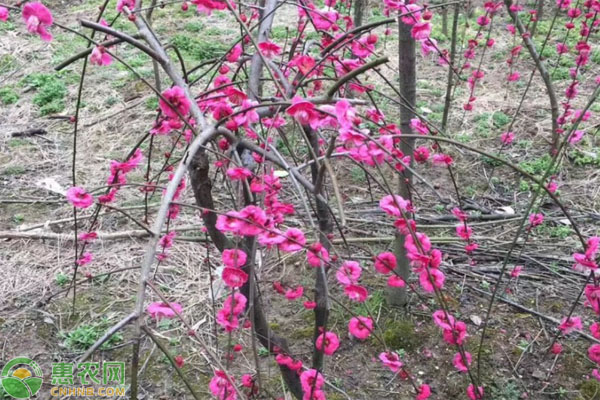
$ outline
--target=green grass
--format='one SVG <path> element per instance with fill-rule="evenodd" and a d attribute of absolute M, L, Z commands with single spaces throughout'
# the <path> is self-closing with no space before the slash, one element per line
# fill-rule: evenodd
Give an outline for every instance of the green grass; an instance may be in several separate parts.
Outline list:
<path fill-rule="evenodd" d="M 11 166 L 4 168 L 3 173 L 4 175 L 8 175 L 15 176 L 22 175 L 26 173 L 26 169 L 22 166 L 18 165 L 19 166 Z"/>
<path fill-rule="evenodd" d="M 13 104 L 17 102 L 19 98 L 19 96 L 13 88 L 9 87 L 3 87 L 5 88 L 0 88 L 0 102 L 2 102 L 2 104 L 7 105 Z"/>
<path fill-rule="evenodd" d="M 206 60 L 222 56 L 229 48 L 226 44 L 215 40 L 201 40 L 181 34 L 178 34 L 173 37 L 172 42 L 178 49 L 195 60 L 200 61 Z"/>
<path fill-rule="evenodd" d="M 533 175 L 540 175 L 544 173 L 551 164 L 552 160 L 549 154 L 546 154 L 541 157 L 530 161 L 525 161 L 520 163 L 519 167 L 525 171 Z M 556 164 L 552 169 L 553 171 L 556 170 Z"/>
<path fill-rule="evenodd" d="M 557 67 L 551 71 L 551 76 L 552 80 L 557 81 L 570 79 L 569 68 L 565 67 Z"/>
<path fill-rule="evenodd" d="M 60 77 L 59 74 L 50 74 L 34 73 L 26 77 L 21 81 L 21 85 L 36 88 L 36 93 L 33 99 L 33 103 L 39 107 L 41 115 L 45 115 L 62 112 L 65 107 L 64 99 L 67 94 L 67 90 L 65 84 Z"/>
<path fill-rule="evenodd" d="M 70 282 L 71 280 L 69 276 L 60 272 L 56 275 L 55 280 L 55 281 L 57 285 L 62 287 L 66 284 Z"/>
<path fill-rule="evenodd" d="M 105 332 L 109 328 L 111 324 L 107 318 L 103 318 L 100 322 L 88 325 L 84 324 L 69 332 L 63 332 L 59 333 L 59 336 L 64 339 L 64 346 L 73 351 L 86 350 L 98 340 Z M 122 334 L 116 333 L 103 344 L 100 348 L 105 349 L 109 348 L 117 344 L 123 340 Z"/>

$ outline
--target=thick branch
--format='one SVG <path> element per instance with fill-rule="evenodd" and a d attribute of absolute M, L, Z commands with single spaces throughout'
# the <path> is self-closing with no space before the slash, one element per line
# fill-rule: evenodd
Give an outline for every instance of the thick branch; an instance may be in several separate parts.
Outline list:
<path fill-rule="evenodd" d="M 210 164 L 206 152 L 199 152 L 193 158 L 189 167 L 190 179 L 197 205 L 202 208 L 212 210 L 214 209 L 214 202 L 212 196 L 212 183 L 209 174 Z M 253 324 L 258 338 L 262 345 L 274 354 L 276 348 L 285 353 L 289 353 L 289 347 L 285 339 L 277 335 L 271 330 L 264 313 L 256 287 L 252 288 L 254 293 L 250 293 L 249 281 L 241 288 L 241 292 L 249 299 L 251 295 L 255 299 L 253 315 Z M 221 252 L 228 248 L 234 247 L 233 243 L 221 232 L 216 227 L 216 221 L 217 217 L 215 213 L 207 210 L 201 214 L 208 233 L 216 247 Z M 286 366 L 280 365 L 282 375 L 291 392 L 298 398 L 303 397 L 303 391 L 297 374 Z M 248 255 L 252 249 L 245 249 Z M 248 268 L 247 264 L 244 269 Z"/>

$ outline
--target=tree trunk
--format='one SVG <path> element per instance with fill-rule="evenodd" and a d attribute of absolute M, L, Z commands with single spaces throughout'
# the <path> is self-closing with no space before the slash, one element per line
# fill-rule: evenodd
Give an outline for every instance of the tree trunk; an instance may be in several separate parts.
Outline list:
<path fill-rule="evenodd" d="M 361 26 L 363 24 L 365 11 L 366 7 L 366 0 L 355 0 L 354 3 L 354 14 L 353 18 L 354 22 L 354 26 L 357 27 Z"/>
<path fill-rule="evenodd" d="M 416 102 L 416 50 L 415 41 L 412 37 L 411 32 L 411 26 L 404 23 L 398 18 L 399 36 L 398 48 L 399 56 L 399 87 L 402 98 L 401 101 L 402 105 L 400 110 L 401 118 L 401 130 L 403 134 L 412 134 L 410 121 L 414 116 L 414 109 Z M 404 236 L 398 233 L 394 242 L 394 251 L 397 261 L 397 266 L 396 271 L 407 283 L 410 272 L 410 267 L 404 246 Z M 388 288 L 387 296 L 388 304 L 394 306 L 404 306 L 407 301 L 407 290 L 405 286 L 402 288 Z M 399 181 L 399 195 L 410 200 L 410 189 L 412 182 L 412 174 L 407 170 L 405 170 Z M 411 155 L 411 165 L 414 146 L 414 139 L 402 139 L 400 145 L 401 151 L 406 155 Z"/>
<path fill-rule="evenodd" d="M 240 288 L 240 292 L 250 301 L 251 296 L 254 300 L 254 310 L 249 310 L 257 337 L 260 343 L 273 354 L 278 352 L 291 353 L 286 339 L 275 334 L 271 329 L 265 315 L 255 282 L 251 284 L 256 275 L 251 272 L 252 263 L 254 259 L 251 241 L 244 240 L 242 248 L 248 255 L 249 261 L 241 268 L 249 274 L 249 280 Z M 212 183 L 209 173 L 210 164 L 208 157 L 204 151 L 199 151 L 194 157 L 189 166 L 189 171 L 191 184 L 197 205 L 208 210 L 214 209 L 214 203 L 212 195 Z M 214 245 L 221 252 L 228 248 L 235 248 L 233 244 L 223 233 L 216 229 L 217 215 L 210 210 L 201 215 L 210 237 Z M 303 390 L 297 373 L 286 366 L 280 365 L 280 370 L 283 378 L 291 393 L 298 399 L 303 398 Z"/>
<path fill-rule="evenodd" d="M 314 309 L 315 323 L 313 341 L 315 342 L 323 329 L 326 329 L 329 315 L 329 302 L 327 290 L 327 266 L 315 269 L 315 300 L 316 306 Z M 325 185 L 325 177 L 323 177 L 320 184 L 320 189 L 319 193 L 315 193 L 316 211 L 319 229 L 319 240 L 324 247 L 329 251 L 332 246 L 327 235 L 332 232 L 333 228 L 332 222 L 328 207 L 325 201 L 319 199 L 316 195 L 320 194 L 325 198 L 325 192 L 323 189 Z M 309 127 L 303 127 L 305 133 L 309 141 L 314 154 L 319 154 L 319 139 L 317 133 Z M 313 369 L 321 370 L 323 366 L 323 351 L 315 348 L 313 350 Z M 316 187 L 321 163 L 314 159 L 311 165 L 311 175 L 313 183 Z"/>
<path fill-rule="evenodd" d="M 448 11 L 446 6 L 444 6 L 441 11 L 442 21 L 442 32 L 447 38 L 448 34 Z"/>

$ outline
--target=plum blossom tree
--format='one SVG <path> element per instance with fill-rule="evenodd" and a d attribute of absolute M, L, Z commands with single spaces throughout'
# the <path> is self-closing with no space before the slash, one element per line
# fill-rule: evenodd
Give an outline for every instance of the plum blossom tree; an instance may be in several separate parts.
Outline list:
<path fill-rule="evenodd" d="M 226 293 L 213 301 L 215 333 L 228 338 L 227 348 L 216 351 L 197 341 L 214 369 L 207 389 L 217 399 L 257 398 L 262 393 L 260 363 L 254 371 L 237 371 L 231 362 L 242 349 L 233 345 L 233 338 L 246 332 L 274 358 L 288 391 L 298 400 L 326 399 L 329 362 L 349 340 L 358 344 L 376 341 L 382 350 L 374 358 L 394 377 L 406 382 L 415 399 L 429 399 L 442 382 L 413 373 L 401 352 L 387 343 L 368 303 L 371 293 L 366 277 L 378 279 L 388 290 L 391 304 L 406 305 L 409 292 L 418 297 L 446 347 L 446 360 L 458 371 L 464 397 L 483 400 L 487 392 L 481 372 L 481 352 L 488 324 L 502 285 L 516 285 L 524 267 L 518 264 L 508 269 L 518 242 L 526 243 L 548 220 L 540 208 L 544 197 L 554 202 L 574 229 L 583 249 L 573 253 L 573 269 L 586 275 L 580 292 L 596 316 L 600 315 L 600 286 L 596 274 L 600 238 L 584 236 L 556 193 L 555 168 L 565 156 L 566 149 L 584 139 L 586 130 L 578 129 L 591 118 L 590 108 L 598 96 L 600 80 L 587 85 L 592 33 L 597 31 L 600 2 L 593 0 L 575 4 L 560 0 L 555 13 L 567 13 L 567 33 L 579 25 L 576 48 L 557 42 L 557 52 L 574 60 L 559 110 L 557 91 L 541 55 L 550 35 L 538 46 L 528 28 L 538 13 L 510 0 L 485 3 L 475 22 L 476 33 L 469 31 L 461 57 L 456 58 L 458 3 L 453 25 L 452 49 L 442 49 L 433 36 L 435 6 L 392 0 L 383 0 L 385 19 L 370 23 L 352 21 L 350 2 L 328 0 L 322 10 L 312 1 L 297 2 L 296 35 L 284 44 L 271 36 L 274 17 L 282 3 L 268 0 L 257 5 L 227 0 L 192 0 L 198 18 L 215 13 L 227 14 L 239 26 L 241 36 L 219 59 L 209 62 L 212 76 L 202 89 L 181 57 L 172 58 L 164 39 L 142 15 L 148 6 L 137 0 L 118 0 L 115 10 L 138 32 L 135 37 L 101 21 L 106 9 L 106 2 L 93 22 L 82 18 L 81 26 L 111 37 L 104 41 L 62 25 L 46 6 L 38 2 L 0 6 L 0 22 L 21 13 L 25 30 L 47 42 L 54 38 L 48 29 L 62 29 L 87 39 L 89 49 L 69 62 L 85 58 L 75 115 L 73 159 L 75 168 L 81 96 L 88 61 L 100 69 L 117 62 L 137 73 L 116 51 L 115 45 L 132 46 L 148 55 L 160 71 L 154 84 L 137 75 L 158 96 L 157 116 L 137 145 L 122 161 L 111 160 L 103 194 L 74 184 L 64 194 L 76 213 L 92 208 L 91 221 L 81 233 L 76 222 L 73 292 L 77 289 L 78 266 L 91 278 L 92 252 L 101 208 L 118 208 L 120 191 L 132 185 L 129 174 L 148 160 L 147 171 L 153 168 L 151 150 L 143 154 L 141 143 L 149 143 L 150 149 L 163 139 L 172 146 L 154 178 L 148 172 L 140 185 L 147 206 L 148 195 L 160 196 L 161 202 L 150 227 L 142 224 L 149 236 L 140 270 L 135 309 L 78 358 L 82 362 L 123 326 L 133 323 L 130 397 L 138 399 L 141 341 L 144 334 L 159 344 L 144 318 L 147 313 L 151 319 L 177 318 L 194 339 L 196 332 L 187 324 L 184 305 L 167 299 L 154 286 L 151 272 L 169 259 L 178 236 L 177 221 L 183 207 L 196 210 L 209 243 L 206 251 L 219 253 L 219 277 Z M 416 168 L 446 171 L 452 194 L 440 199 L 453 221 L 453 233 L 470 264 L 479 248 L 478 231 L 467 212 L 450 145 L 488 157 L 532 181 L 537 186 L 518 220 L 519 226 L 506 252 L 483 321 L 478 346 L 461 311 L 448 301 L 448 257 L 427 233 L 417 215 L 419 204 L 418 181 L 439 195 Z M 453 87 L 469 93 L 459 111 L 464 116 L 476 108 L 486 80 L 484 61 L 497 44 L 492 36 L 494 24 L 503 19 L 514 45 L 509 49 L 507 82 L 515 86 L 527 76 L 517 68 L 526 48 L 533 68 L 528 76 L 541 75 L 551 109 L 550 162 L 538 177 L 504 159 L 501 154 L 489 153 L 447 137 L 445 117 L 441 128 L 418 111 L 416 99 L 417 47 L 425 61 L 449 70 L 444 115 L 450 113 Z M 369 258 L 352 255 L 346 237 L 349 220 L 343 209 L 348 196 L 333 165 L 341 160 L 357 165 L 375 185 L 380 222 L 395 229 L 394 249 L 371 251 Z M 310 347 L 299 353 L 296 344 L 274 331 L 268 321 L 269 303 L 262 294 L 268 291 L 293 308 L 309 310 L 314 317 Z M 313 285 L 266 279 L 263 259 L 283 256 L 301 259 L 303 275 Z M 584 317 L 573 315 L 578 299 L 555 327 L 555 336 L 549 349 L 559 356 L 558 340 L 584 329 Z M 375 28 L 398 26 L 398 68 L 391 67 Z M 374 75 L 395 93 L 400 117 L 387 117 L 381 108 L 382 92 L 371 82 Z M 511 145 L 519 134 L 512 126 L 495 137 L 500 153 Z M 198 395 L 180 370 L 186 364 L 182 356 L 173 357 L 159 345 L 196 399 Z M 329 319 L 333 301 L 350 314 L 341 328 Z M 600 365 L 600 344 L 588 348 L 588 359 Z M 573 105 L 584 91 L 592 93 L 583 105 Z M 222 181 L 230 197 L 216 199 Z M 162 299 L 146 306 L 149 290 Z M 160 73 L 169 79 L 169 88 L 160 90 Z M 193 193 L 195 205 L 184 201 L 187 188 Z M 290 145 L 291 139 L 302 144 L 302 156 Z M 171 3 L 190 13 L 188 2 Z M 599 338 L 597 322 L 590 327 L 593 337 Z M 397 75 L 397 83 L 381 71 Z"/>

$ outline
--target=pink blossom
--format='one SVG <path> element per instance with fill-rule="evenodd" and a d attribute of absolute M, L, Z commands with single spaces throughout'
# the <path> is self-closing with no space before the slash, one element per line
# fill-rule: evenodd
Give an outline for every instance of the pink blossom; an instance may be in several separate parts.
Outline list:
<path fill-rule="evenodd" d="M 389 274 L 395 269 L 397 265 L 397 261 L 395 255 L 390 252 L 384 252 L 379 254 L 375 257 L 375 261 L 374 266 L 377 272 L 384 274 Z"/>
<path fill-rule="evenodd" d="M 359 57 L 365 58 L 370 56 L 374 52 L 375 48 L 375 44 L 377 41 L 377 35 L 369 35 L 368 36 L 352 41 L 351 49 L 353 54 Z"/>
<path fill-rule="evenodd" d="M 428 22 L 420 22 L 414 24 L 411 30 L 411 34 L 414 39 L 418 41 L 422 41 L 427 39 L 430 37 L 431 33 L 431 24 Z"/>
<path fill-rule="evenodd" d="M 349 285 L 356 282 L 361 277 L 362 270 L 358 262 L 354 261 L 345 261 L 339 268 L 336 272 L 336 277 L 339 283 L 345 286 Z"/>
<path fill-rule="evenodd" d="M 567 319 L 567 317 L 566 317 L 561 320 L 561 321 L 560 325 L 558 327 L 564 335 L 566 335 L 574 331 L 575 330 L 581 330 L 582 328 L 582 322 L 580 317 L 571 317 Z"/>
<path fill-rule="evenodd" d="M 307 260 L 309 265 L 313 267 L 320 267 L 324 261 L 326 264 L 330 259 L 329 254 L 326 248 L 319 242 L 317 242 L 310 246 L 307 252 Z"/>
<path fill-rule="evenodd" d="M 122 13 L 125 7 L 126 7 L 130 10 L 128 11 L 133 11 L 135 7 L 135 0 L 118 0 L 117 2 L 117 6 L 116 8 L 118 12 Z"/>
<path fill-rule="evenodd" d="M 253 205 L 249 205 L 242 209 L 239 213 L 240 223 L 238 233 L 244 236 L 255 236 L 259 234 L 263 231 L 267 218 L 265 211 L 258 207 Z"/>
<path fill-rule="evenodd" d="M 222 279 L 226 285 L 232 288 L 237 288 L 243 286 L 247 282 L 248 278 L 248 274 L 242 270 L 238 268 L 224 267 L 222 274 Z"/>
<path fill-rule="evenodd" d="M 88 264 L 93 260 L 93 256 L 91 253 L 87 252 L 80 257 L 80 258 L 76 260 L 76 264 L 80 266 L 83 266 Z"/>
<path fill-rule="evenodd" d="M 237 232 L 241 225 L 241 221 L 239 218 L 239 213 L 235 211 L 230 211 L 230 212 L 218 216 L 217 218 L 216 227 L 219 231 L 224 232 Z"/>
<path fill-rule="evenodd" d="M 231 332 L 239 328 L 239 320 L 237 316 L 231 314 L 229 309 L 223 308 L 217 312 L 217 317 L 216 315 L 215 321 L 227 332 Z"/>
<path fill-rule="evenodd" d="M 241 167 L 237 167 L 235 168 L 231 168 L 227 170 L 227 175 L 230 179 L 235 180 L 241 180 L 252 177 L 252 175 L 253 175 L 251 171 L 245 168 Z"/>
<path fill-rule="evenodd" d="M 430 269 L 428 270 L 423 270 L 419 275 L 419 280 L 422 287 L 424 291 L 429 292 L 434 292 L 435 289 L 442 289 L 445 279 L 445 275 L 438 269 Z"/>
<path fill-rule="evenodd" d="M 410 124 L 411 128 L 421 135 L 428 135 L 430 131 L 429 130 L 427 126 L 419 119 L 418 118 L 415 118 L 411 119 Z"/>
<path fill-rule="evenodd" d="M 389 215 L 400 217 L 404 211 L 404 213 L 408 212 L 412 207 L 410 201 L 406 200 L 402 197 L 398 195 L 387 195 L 380 200 L 379 205 L 380 208 Z"/>
<path fill-rule="evenodd" d="M 355 301 L 361 303 L 365 301 L 368 296 L 368 292 L 366 288 L 362 286 L 354 284 L 345 286 L 344 291 L 350 300 Z"/>
<path fill-rule="evenodd" d="M 307 309 L 315 309 L 316 307 L 316 302 L 312 301 L 305 301 L 303 304 L 304 308 Z"/>
<path fill-rule="evenodd" d="M 488 25 L 491 21 L 491 19 L 486 15 L 480 15 L 482 16 L 478 17 L 476 21 L 478 25 L 483 26 L 484 26 Z"/>
<path fill-rule="evenodd" d="M 565 44 L 561 43 L 557 43 L 556 45 L 556 49 L 558 54 L 564 54 L 569 52 L 569 48 Z"/>
<path fill-rule="evenodd" d="M 304 233 L 300 229 L 294 228 L 290 228 L 284 233 L 285 241 L 279 244 L 279 248 L 283 251 L 288 252 L 296 252 L 302 249 L 306 243 L 306 239 Z"/>
<path fill-rule="evenodd" d="M 160 238 L 159 242 L 159 246 L 160 246 L 164 249 L 166 249 L 171 248 L 173 244 L 173 240 L 177 233 L 176 231 L 171 231 Z"/>
<path fill-rule="evenodd" d="M 600 339 L 600 325 L 598 322 L 594 322 L 590 327 L 590 330 L 592 334 L 596 339 Z"/>
<path fill-rule="evenodd" d="M 436 47 L 437 43 L 434 38 L 429 38 L 420 42 L 421 46 L 421 52 L 424 57 L 428 56 L 431 53 L 436 51 Z"/>
<path fill-rule="evenodd" d="M 415 399 L 416 400 L 424 400 L 428 399 L 431 395 L 431 390 L 428 384 L 423 384 L 418 388 L 418 393 Z"/>
<path fill-rule="evenodd" d="M 501 135 L 501 141 L 503 145 L 509 145 L 514 141 L 515 135 L 513 132 L 503 132 Z"/>
<path fill-rule="evenodd" d="M 315 130 L 319 125 L 319 117 L 320 115 L 313 103 L 307 101 L 297 96 L 292 99 L 292 104 L 286 111 L 287 114 L 293 117 L 302 125 L 309 125 Z"/>
<path fill-rule="evenodd" d="M 523 268 L 524 267 L 520 265 L 516 265 L 511 272 L 511 276 L 512 278 L 516 278 L 520 275 Z"/>
<path fill-rule="evenodd" d="M 280 54 L 281 54 L 281 47 L 274 43 L 270 41 L 266 41 L 266 42 L 259 43 L 258 46 L 261 52 L 266 58 L 270 59 Z"/>
<path fill-rule="evenodd" d="M 458 236 L 464 240 L 469 240 L 472 234 L 472 228 L 468 226 L 467 225 L 466 227 L 464 223 L 456 226 L 456 230 L 457 236 Z"/>
<path fill-rule="evenodd" d="M 228 62 L 235 62 L 238 60 L 242 53 L 242 48 L 241 44 L 237 43 L 233 48 L 227 55 L 226 58 Z"/>
<path fill-rule="evenodd" d="M 316 63 L 313 57 L 306 55 L 298 55 L 292 59 L 288 65 L 291 67 L 295 66 L 299 69 L 301 73 L 305 75 L 311 71 Z"/>
<path fill-rule="evenodd" d="M 470 400 L 474 400 L 483 399 L 484 393 L 484 388 L 481 386 L 477 387 L 477 392 L 473 384 L 470 384 L 467 389 L 467 395 Z"/>
<path fill-rule="evenodd" d="M 453 360 L 453 364 L 456 369 L 461 372 L 465 372 L 468 371 L 468 368 L 471 363 L 472 359 L 471 354 L 467 352 L 464 353 L 464 359 L 460 352 L 459 352 L 454 355 Z"/>
<path fill-rule="evenodd" d="M 444 165 L 449 166 L 453 164 L 453 160 L 451 156 L 450 155 L 438 153 L 433 155 L 433 164 L 436 165 Z"/>
<path fill-rule="evenodd" d="M 379 358 L 381 362 L 393 372 L 398 372 L 403 365 L 397 353 L 391 352 L 383 352 L 379 354 Z"/>
<path fill-rule="evenodd" d="M 0 21 L 6 22 L 8 19 L 9 15 L 9 11 L 7 8 L 3 7 L 0 6 Z"/>
<path fill-rule="evenodd" d="M 67 190 L 66 195 L 67 200 L 76 208 L 86 209 L 92 205 L 94 201 L 93 197 L 82 188 L 75 186 Z"/>
<path fill-rule="evenodd" d="M 578 81 L 574 81 L 566 88 L 565 93 L 565 97 L 569 99 L 572 99 L 576 97 L 578 93 L 578 91 L 577 87 L 579 83 Z"/>
<path fill-rule="evenodd" d="M 98 238 L 98 236 L 96 232 L 83 232 L 78 235 L 78 239 L 85 242 L 90 242 Z"/>
<path fill-rule="evenodd" d="M 550 181 L 547 185 L 547 188 L 550 193 L 556 193 L 556 192 L 558 188 L 558 184 L 554 181 Z"/>
<path fill-rule="evenodd" d="M 587 242 L 586 249 L 585 253 L 574 253 L 573 257 L 576 263 L 573 267 L 574 269 L 585 270 L 585 268 L 594 269 L 598 267 L 595 260 L 599 249 L 600 241 L 600 237 L 591 237 Z"/>
<path fill-rule="evenodd" d="M 223 309 L 236 315 L 244 311 L 247 303 L 247 298 L 242 294 L 236 291 L 232 296 L 228 296 L 225 301 L 223 305 Z"/>
<path fill-rule="evenodd" d="M 197 7 L 197 12 L 203 14 L 207 15 L 211 15 L 213 10 L 223 10 L 227 8 L 227 4 L 224 2 L 213 0 L 191 0 Z"/>
<path fill-rule="evenodd" d="M 594 311 L 598 315 L 600 315 L 600 286 L 597 286 L 589 284 L 591 285 L 586 285 L 585 289 L 586 301 L 586 305 L 589 305 Z"/>
<path fill-rule="evenodd" d="M 22 15 L 27 27 L 27 29 L 30 33 L 34 33 L 39 35 L 41 39 L 48 42 L 52 40 L 52 35 L 45 29 L 53 24 L 53 18 L 51 13 L 41 2 L 30 2 L 25 4 L 22 11 Z"/>
<path fill-rule="evenodd" d="M 305 393 L 307 392 L 309 393 L 313 390 L 320 390 L 324 384 L 325 381 L 323 375 L 318 370 L 314 369 L 308 369 L 300 374 L 300 379 L 301 385 Z"/>
<path fill-rule="evenodd" d="M 95 64 L 99 66 L 109 66 L 113 60 L 111 55 L 107 53 L 105 48 L 102 46 L 96 46 L 92 51 L 90 58 L 90 63 Z"/>
<path fill-rule="evenodd" d="M 163 318 L 167 318 L 168 319 L 173 318 L 177 314 L 181 314 L 183 310 L 182 306 L 178 303 L 171 303 L 167 304 L 162 302 L 154 302 L 149 305 L 146 310 L 150 316 L 158 321 Z"/>
<path fill-rule="evenodd" d="M 183 116 L 185 116 L 189 113 L 190 107 L 190 102 L 186 97 L 184 89 L 178 86 L 174 86 L 162 92 L 162 98 L 159 98 L 159 106 L 161 110 L 167 117 L 174 118 L 178 118 L 177 112 Z"/>
<path fill-rule="evenodd" d="M 212 394 L 219 400 L 237 400 L 237 393 L 234 386 L 229 381 L 233 379 L 227 376 L 225 372 L 221 370 L 215 370 L 215 373 L 209 384 L 209 388 Z"/>
<path fill-rule="evenodd" d="M 360 340 L 364 340 L 368 338 L 373 330 L 373 323 L 372 319 L 368 317 L 358 316 L 359 317 L 354 317 L 349 321 L 348 328 L 350 334 Z"/>
<path fill-rule="evenodd" d="M 406 285 L 405 281 L 400 277 L 395 275 L 390 275 L 387 281 L 387 285 L 391 287 L 405 287 Z"/>
<path fill-rule="evenodd" d="M 588 350 L 588 355 L 590 359 L 598 364 L 600 364 L 600 344 L 595 344 L 591 346 L 590 346 Z"/>
<path fill-rule="evenodd" d="M 434 322 L 437 325 L 441 328 L 445 330 L 451 330 L 453 325 L 455 321 L 454 317 L 449 314 L 448 314 L 443 310 L 436 310 L 432 315 Z"/>
<path fill-rule="evenodd" d="M 458 322 L 453 323 L 454 329 L 443 329 L 443 337 L 446 343 L 453 345 L 462 345 L 464 341 L 468 336 L 467 332 L 467 328 L 465 323 L 461 321 L 456 321 Z"/>
<path fill-rule="evenodd" d="M 585 133 L 584 131 L 580 130 L 575 130 L 569 138 L 568 141 L 571 144 L 575 144 L 579 142 L 583 137 Z"/>
<path fill-rule="evenodd" d="M 174 357 L 175 365 L 176 363 L 177 368 L 181 368 L 184 366 L 185 362 L 185 361 L 183 357 L 184 356 L 178 355 Z"/>
<path fill-rule="evenodd" d="M 543 214 L 539 213 L 534 213 L 529 216 L 530 225 L 531 227 L 535 227 L 540 225 L 543 223 L 544 219 L 544 218 Z"/>
<path fill-rule="evenodd" d="M 289 300 L 295 300 L 301 297 L 302 297 L 303 293 L 304 290 L 302 286 L 299 286 L 295 289 L 290 289 L 286 290 L 285 295 L 285 297 Z"/>
<path fill-rule="evenodd" d="M 252 388 L 254 385 L 254 380 L 250 374 L 245 374 L 241 376 L 241 380 L 242 386 L 249 388 Z"/>
<path fill-rule="evenodd" d="M 332 355 L 339 347 L 339 340 L 336 334 L 332 332 L 328 331 L 320 334 L 317 338 L 315 344 L 316 349 L 322 351 L 326 355 Z"/>
<path fill-rule="evenodd" d="M 551 352 L 556 355 L 561 354 L 563 350 L 563 346 L 559 343 L 554 343 L 551 349 Z"/>
<path fill-rule="evenodd" d="M 467 220 L 468 216 L 466 213 L 459 208 L 457 207 L 456 207 L 452 209 L 452 213 L 459 221 L 463 222 Z"/>
<path fill-rule="evenodd" d="M 423 163 L 427 161 L 429 159 L 430 155 L 428 148 L 423 146 L 420 146 L 414 150 L 413 155 L 415 162 L 419 163 Z"/>
<path fill-rule="evenodd" d="M 222 254 L 222 258 L 223 264 L 227 267 L 241 267 L 246 264 L 247 259 L 247 255 L 243 250 L 237 249 L 225 249 Z"/>

